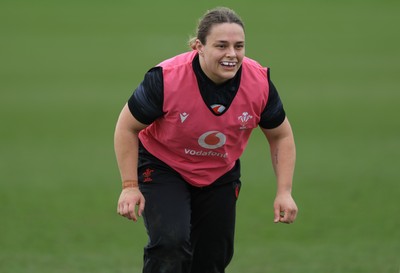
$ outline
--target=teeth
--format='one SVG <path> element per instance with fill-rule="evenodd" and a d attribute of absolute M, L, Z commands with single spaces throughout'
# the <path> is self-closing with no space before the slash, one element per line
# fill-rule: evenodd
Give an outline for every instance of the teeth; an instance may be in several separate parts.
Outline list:
<path fill-rule="evenodd" d="M 222 65 L 227 66 L 234 66 L 237 64 L 234 62 L 221 62 Z"/>

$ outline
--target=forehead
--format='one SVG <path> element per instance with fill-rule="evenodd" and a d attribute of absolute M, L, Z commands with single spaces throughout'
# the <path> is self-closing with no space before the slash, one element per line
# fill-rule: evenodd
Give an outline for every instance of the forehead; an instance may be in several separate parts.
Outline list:
<path fill-rule="evenodd" d="M 243 28 L 239 24 L 233 23 L 222 23 L 220 24 L 216 24 L 212 26 L 209 33 L 207 37 L 207 41 L 212 42 L 218 41 L 237 42 L 244 42 L 245 38 L 245 36 Z"/>

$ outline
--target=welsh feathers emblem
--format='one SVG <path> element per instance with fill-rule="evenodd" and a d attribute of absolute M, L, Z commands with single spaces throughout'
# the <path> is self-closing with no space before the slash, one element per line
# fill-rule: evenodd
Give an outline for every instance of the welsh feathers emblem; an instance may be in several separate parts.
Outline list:
<path fill-rule="evenodd" d="M 253 118 L 254 117 L 248 114 L 250 113 L 246 112 L 242 112 L 244 113 L 240 116 L 238 118 L 239 121 L 241 126 L 240 127 L 241 130 L 247 129 L 247 124 L 249 120 Z"/>

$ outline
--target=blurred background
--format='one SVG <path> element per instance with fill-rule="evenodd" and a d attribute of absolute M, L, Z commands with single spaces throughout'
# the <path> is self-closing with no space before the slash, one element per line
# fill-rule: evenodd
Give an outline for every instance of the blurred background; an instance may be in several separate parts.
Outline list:
<path fill-rule="evenodd" d="M 227 273 L 344 273 L 378 273 L 400 272 L 400 177 L 399 170 L 400 146 L 399 133 L 400 71 L 399 2 L 387 0 L 347 1 L 254 1 L 159 1 L 95 1 L 3 0 L 0 4 L 0 189 L 0 272 L 50 272 L 54 273 L 75 272 L 141 272 L 143 249 L 147 239 L 142 219 L 136 224 L 116 215 L 116 205 L 120 190 L 120 179 L 113 151 L 113 136 L 115 123 L 121 109 L 147 70 L 164 59 L 187 50 L 187 40 L 194 34 L 197 22 L 206 10 L 219 6 L 229 6 L 241 16 L 246 26 L 246 55 L 271 68 L 271 78 L 277 87 L 294 130 L 298 156 L 293 193 L 300 210 L 296 224 L 290 225 L 274 225 L 272 207 L 275 191 L 275 184 L 267 143 L 256 129 L 242 158 L 242 189 L 238 204 L 236 251 Z"/>

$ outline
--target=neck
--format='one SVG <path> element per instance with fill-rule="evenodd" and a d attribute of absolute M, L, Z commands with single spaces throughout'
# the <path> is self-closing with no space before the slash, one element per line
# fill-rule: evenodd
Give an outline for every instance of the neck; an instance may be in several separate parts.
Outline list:
<path fill-rule="evenodd" d="M 207 65 L 204 59 L 205 58 L 200 55 L 199 56 L 199 61 L 200 67 L 202 71 L 210 81 L 217 85 L 223 84 L 223 83 L 227 81 L 224 81 L 220 82 L 220 81 L 216 79 L 211 75 L 207 72 Z"/>

